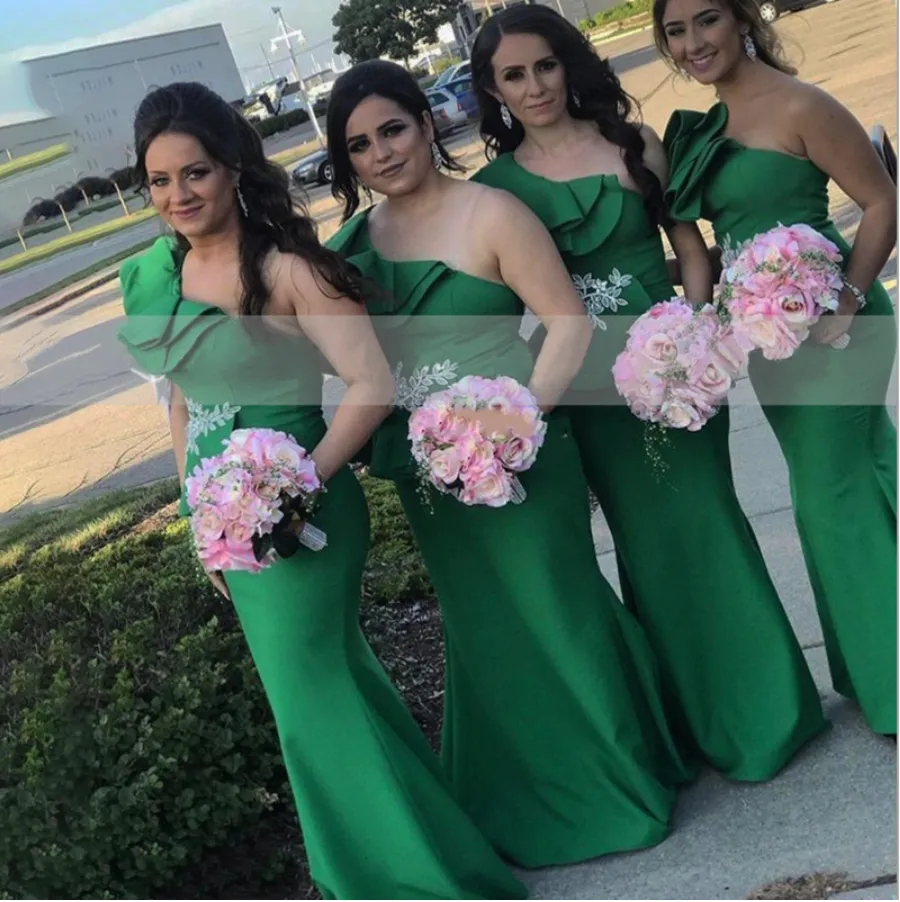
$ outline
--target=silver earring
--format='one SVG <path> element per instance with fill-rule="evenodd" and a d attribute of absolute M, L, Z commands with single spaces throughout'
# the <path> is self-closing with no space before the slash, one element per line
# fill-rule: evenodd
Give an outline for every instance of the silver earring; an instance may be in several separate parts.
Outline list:
<path fill-rule="evenodd" d="M 249 216 L 248 208 L 240 187 L 237 187 L 236 192 L 237 198 L 242 211 L 245 218 L 248 218 Z"/>
<path fill-rule="evenodd" d="M 503 101 L 500 105 L 501 117 L 502 120 L 507 129 L 512 129 L 512 117 L 508 107 Z"/>
<path fill-rule="evenodd" d="M 749 59 L 753 62 L 757 57 L 757 50 L 754 42 L 752 38 L 748 33 L 744 37 L 743 41 L 745 52 Z"/>
<path fill-rule="evenodd" d="M 573 102 L 576 108 L 580 108 L 582 104 L 580 96 L 577 90 L 573 88 L 571 92 Z"/>
<path fill-rule="evenodd" d="M 436 141 L 431 142 L 431 151 L 433 163 L 436 169 L 440 169 L 443 164 L 443 157 Z"/>

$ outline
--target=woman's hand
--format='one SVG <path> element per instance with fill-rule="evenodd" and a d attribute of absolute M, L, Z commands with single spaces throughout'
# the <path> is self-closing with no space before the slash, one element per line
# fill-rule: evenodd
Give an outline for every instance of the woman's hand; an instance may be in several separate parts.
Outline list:
<path fill-rule="evenodd" d="M 207 575 L 214 588 L 227 599 L 230 601 L 230 595 L 228 591 L 227 586 L 223 577 L 221 571 L 207 571 Z"/>
<path fill-rule="evenodd" d="M 850 289 L 845 287 L 839 295 L 838 309 L 833 313 L 823 315 L 809 333 L 817 343 L 829 345 L 847 333 L 852 325 L 854 316 L 859 310 L 859 302 Z"/>

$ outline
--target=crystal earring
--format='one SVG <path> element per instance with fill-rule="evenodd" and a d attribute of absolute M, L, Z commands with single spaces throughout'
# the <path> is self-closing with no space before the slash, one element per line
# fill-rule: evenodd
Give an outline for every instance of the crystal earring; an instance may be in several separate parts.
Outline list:
<path fill-rule="evenodd" d="M 744 48 L 746 54 L 751 61 L 757 60 L 757 51 L 756 46 L 752 38 L 749 34 L 745 34 L 743 40 Z"/>
<path fill-rule="evenodd" d="M 436 141 L 431 142 L 431 151 L 433 163 L 436 169 L 440 169 L 443 164 L 443 157 Z"/>
<path fill-rule="evenodd" d="M 573 88 L 571 92 L 572 100 L 576 108 L 581 108 L 582 102 L 579 94 L 577 90 Z"/>
<path fill-rule="evenodd" d="M 242 211 L 245 218 L 248 218 L 249 216 L 248 208 L 240 187 L 236 189 L 237 198 Z"/>
<path fill-rule="evenodd" d="M 500 105 L 501 118 L 507 129 L 512 129 L 512 117 L 508 107 L 503 101 Z"/>

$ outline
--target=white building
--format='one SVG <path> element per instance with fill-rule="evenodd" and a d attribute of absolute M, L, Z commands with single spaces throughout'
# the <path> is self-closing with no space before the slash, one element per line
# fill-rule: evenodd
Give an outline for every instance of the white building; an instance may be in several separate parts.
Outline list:
<path fill-rule="evenodd" d="M 18 221 L 35 199 L 52 197 L 61 186 L 84 176 L 99 176 L 133 163 L 133 119 L 137 106 L 150 89 L 179 81 L 200 81 L 231 102 L 238 102 L 244 97 L 244 87 L 222 25 L 218 24 L 101 45 L 23 61 L 34 103 L 47 117 L 0 127 L 0 162 L 61 143 L 69 144 L 72 153 L 58 161 L 0 181 L 0 216 Z"/>

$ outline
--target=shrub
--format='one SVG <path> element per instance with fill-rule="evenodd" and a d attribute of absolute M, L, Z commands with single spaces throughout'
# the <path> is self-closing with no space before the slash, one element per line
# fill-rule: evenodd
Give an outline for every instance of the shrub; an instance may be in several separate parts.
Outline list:
<path fill-rule="evenodd" d="M 254 122 L 253 125 L 262 138 L 267 138 L 274 134 L 288 130 L 309 121 L 309 114 L 304 108 L 298 108 L 283 114 Z"/>
<path fill-rule="evenodd" d="M 266 885 L 279 880 L 296 884 L 302 861 L 295 815 L 268 706 L 231 606 L 213 591 L 192 553 L 186 522 L 175 514 L 176 485 L 169 483 L 151 489 L 112 496 L 86 507 L 25 521 L 0 536 L 0 894 L 4 898 L 261 898 Z M 372 513 L 373 543 L 364 592 L 368 602 L 385 602 L 431 592 L 392 486 L 362 477 Z M 366 617 L 391 605 L 368 605 Z"/>
<path fill-rule="evenodd" d="M 626 0 L 626 2 L 615 5 L 594 16 L 592 20 L 585 20 L 581 26 L 589 25 L 595 28 L 599 28 L 604 26 L 650 12 L 651 8 L 651 0 Z"/>

